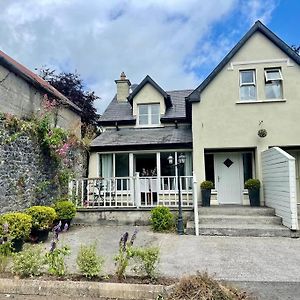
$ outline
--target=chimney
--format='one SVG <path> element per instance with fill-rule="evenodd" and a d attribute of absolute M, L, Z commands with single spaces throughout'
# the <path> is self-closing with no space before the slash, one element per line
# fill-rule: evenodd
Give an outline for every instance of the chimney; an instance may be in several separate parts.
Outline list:
<path fill-rule="evenodd" d="M 126 76 L 124 72 L 123 71 L 120 75 L 120 79 L 114 81 L 117 85 L 117 101 L 120 102 L 126 102 L 129 95 L 129 90 L 131 85 L 130 81 L 126 78 Z"/>

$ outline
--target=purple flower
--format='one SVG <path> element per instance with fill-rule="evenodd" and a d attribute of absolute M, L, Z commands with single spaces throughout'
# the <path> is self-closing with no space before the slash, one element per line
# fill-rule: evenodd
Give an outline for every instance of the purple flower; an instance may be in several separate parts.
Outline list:
<path fill-rule="evenodd" d="M 56 242 L 53 240 L 51 241 L 50 250 L 48 251 L 53 252 L 56 248 Z"/>
<path fill-rule="evenodd" d="M 135 239 L 136 239 L 136 234 L 137 236 L 138 231 L 139 230 L 135 229 L 130 241 L 130 245 L 132 246 Z"/>
<path fill-rule="evenodd" d="M 69 227 L 67 223 L 65 223 L 64 227 L 62 231 L 62 232 L 66 232 L 67 231 Z"/>

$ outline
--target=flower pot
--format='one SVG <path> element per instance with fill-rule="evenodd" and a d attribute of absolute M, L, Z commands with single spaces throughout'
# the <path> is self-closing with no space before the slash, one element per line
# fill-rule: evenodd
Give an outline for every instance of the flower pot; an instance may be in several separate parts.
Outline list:
<path fill-rule="evenodd" d="M 203 189 L 201 190 L 202 200 L 202 206 L 210 206 L 211 192 L 211 190 L 209 189 Z"/>
<path fill-rule="evenodd" d="M 69 225 L 68 226 L 67 230 L 69 230 L 71 223 L 72 219 L 62 219 L 61 222 L 61 231 L 63 231 L 65 227 L 65 224 Z"/>
<path fill-rule="evenodd" d="M 30 235 L 30 241 L 36 243 L 45 242 L 48 238 L 49 234 L 49 230 L 48 229 L 42 230 L 36 229 L 32 229 Z"/>
<path fill-rule="evenodd" d="M 249 198 L 250 202 L 250 206 L 260 206 L 260 190 L 258 189 L 248 189 Z"/>
<path fill-rule="evenodd" d="M 22 239 L 13 239 L 11 240 L 11 244 L 13 251 L 14 252 L 18 252 L 22 251 L 24 243 L 24 240 Z"/>

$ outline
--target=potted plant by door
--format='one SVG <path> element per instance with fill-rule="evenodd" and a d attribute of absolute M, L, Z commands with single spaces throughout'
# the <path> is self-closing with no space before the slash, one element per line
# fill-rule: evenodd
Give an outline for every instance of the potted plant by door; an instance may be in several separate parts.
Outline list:
<path fill-rule="evenodd" d="M 214 185 L 212 181 L 206 181 L 208 180 L 204 181 L 203 181 L 200 186 L 201 187 L 202 205 L 203 206 L 210 206 L 211 193 L 211 189 L 213 189 Z"/>
<path fill-rule="evenodd" d="M 245 183 L 245 188 L 248 189 L 248 193 L 250 202 L 250 206 L 260 206 L 260 181 L 257 179 L 248 179 Z"/>

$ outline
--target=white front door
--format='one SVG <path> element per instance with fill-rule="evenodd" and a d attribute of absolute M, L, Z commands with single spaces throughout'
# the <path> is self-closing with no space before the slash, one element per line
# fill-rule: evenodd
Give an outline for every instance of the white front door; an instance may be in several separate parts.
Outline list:
<path fill-rule="evenodd" d="M 217 192 L 217 196 L 219 204 L 242 204 L 242 188 L 243 176 L 242 153 L 214 153 L 215 161 L 214 159 L 215 167 L 215 180 Z"/>

